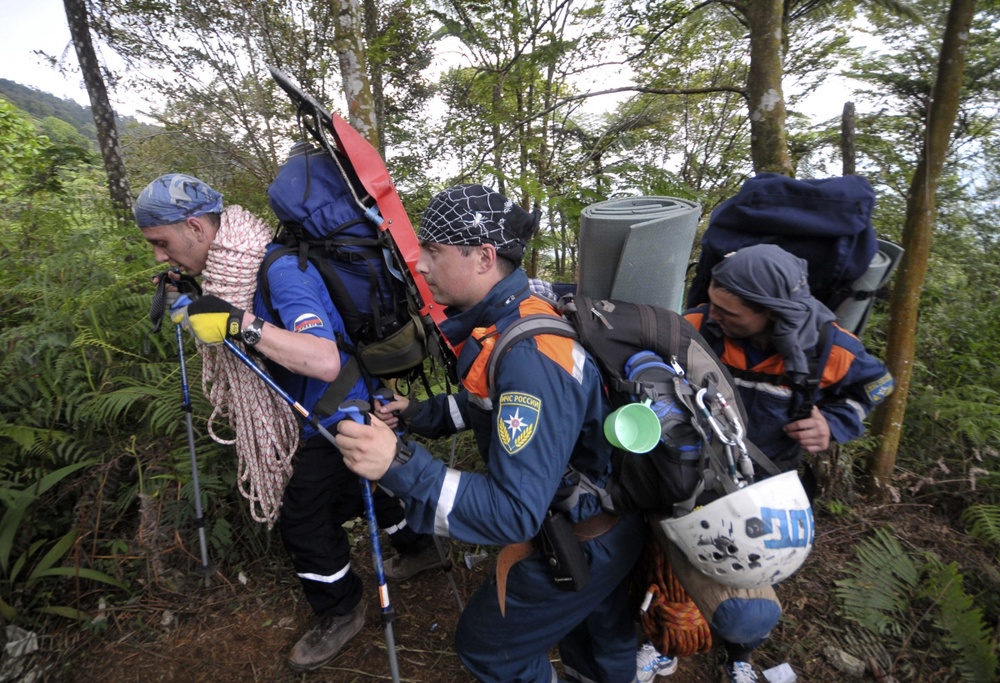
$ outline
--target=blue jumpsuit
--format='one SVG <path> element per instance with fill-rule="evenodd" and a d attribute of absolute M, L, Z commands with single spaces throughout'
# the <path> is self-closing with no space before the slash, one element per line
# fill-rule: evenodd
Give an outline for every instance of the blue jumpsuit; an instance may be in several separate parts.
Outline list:
<path fill-rule="evenodd" d="M 317 615 L 342 615 L 351 611 L 361 599 L 362 581 L 351 569 L 350 544 L 342 524 L 364 514 L 359 477 L 347 468 L 338 450 L 310 424 L 304 424 L 299 449 L 294 459 L 292 475 L 284 491 L 279 526 L 283 542 L 311 607 Z M 297 256 L 282 256 L 270 266 L 267 273 L 273 306 L 280 319 L 275 319 L 269 314 L 258 288 L 254 301 L 254 313 L 271 323 L 289 330 L 336 341 L 336 335 L 346 335 L 344 324 L 318 271 L 310 264 L 305 271 L 299 270 Z M 429 536 L 419 535 L 406 525 L 401 502 L 376 489 L 374 498 L 378 525 L 388 532 L 391 543 L 400 553 L 422 548 L 433 541 Z M 310 412 L 327 388 L 328 382 L 292 373 L 277 363 L 264 359 L 274 381 Z M 348 395 L 348 399 L 372 400 L 363 380 L 359 379 Z M 319 422 L 332 433 L 336 433 L 335 424 L 346 416 L 339 411 Z M 347 354 L 339 350 L 342 367 L 348 360 Z"/>
<path fill-rule="evenodd" d="M 783 377 L 785 366 L 783 357 L 772 349 L 763 350 L 755 349 L 748 340 L 731 339 L 723 336 L 714 325 L 709 326 L 708 305 L 688 311 L 685 316 L 707 339 L 724 364 L 732 371 L 748 416 L 747 437 L 767 455 L 784 471 L 795 469 L 801 460 L 801 447 L 783 432 L 783 427 L 792 421 L 800 398 Z M 865 430 L 863 422 L 872 409 L 890 394 L 894 385 L 893 378 L 883 363 L 868 353 L 857 338 L 836 324 L 832 324 L 824 346 L 818 353 L 817 376 L 821 379 L 815 404 L 828 422 L 833 440 L 844 443 L 861 436 Z"/>
<path fill-rule="evenodd" d="M 512 346 L 499 369 L 491 401 L 483 372 L 497 333 L 524 314 L 545 311 L 554 315 L 551 305 L 529 295 L 527 277 L 520 268 L 496 285 L 486 298 L 468 311 L 451 312 L 441 329 L 454 344 L 460 344 L 458 370 L 464 386 L 458 394 L 437 396 L 423 406 L 410 425 L 415 433 L 434 437 L 472 428 L 486 467 L 485 473 L 459 472 L 446 466 L 415 443 L 408 462 L 391 468 L 380 482 L 405 501 L 407 521 L 419 532 L 432 532 L 476 544 L 506 545 L 534 538 L 558 489 L 570 483 L 563 477 L 569 464 L 602 485 L 610 472 L 611 448 L 602 435 L 602 423 L 609 410 L 596 364 L 574 340 L 547 335 L 526 339 Z M 501 616 L 495 579 L 484 583 L 470 601 L 457 625 L 456 648 L 464 664 L 480 681 L 549 683 L 558 680 L 547 653 L 557 643 L 568 680 L 625 683 L 635 680 L 635 628 L 629 609 L 625 581 L 643 545 L 644 527 L 637 514 L 621 516 L 611 530 L 583 544 L 591 579 L 583 591 L 559 591 L 540 551 L 513 566 L 507 581 L 506 614 Z M 573 523 L 601 512 L 597 497 L 585 493 L 570 514 Z"/>

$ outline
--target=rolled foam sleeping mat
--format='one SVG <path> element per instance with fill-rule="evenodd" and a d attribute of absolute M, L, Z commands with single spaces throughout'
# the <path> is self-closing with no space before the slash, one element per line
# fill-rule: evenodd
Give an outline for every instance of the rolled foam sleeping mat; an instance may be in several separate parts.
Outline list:
<path fill-rule="evenodd" d="M 884 286 L 894 272 L 904 252 L 902 247 L 886 240 L 877 240 L 878 249 L 865 273 L 852 283 L 852 290 L 872 295 Z M 874 299 L 870 296 L 862 299 L 850 297 L 843 301 L 836 311 L 838 324 L 857 336 L 861 335 L 867 325 Z"/>
<path fill-rule="evenodd" d="M 683 302 L 686 274 L 701 210 L 701 205 L 685 199 L 657 196 L 648 196 L 607 200 L 586 207 L 581 214 L 578 293 L 592 298 L 610 298 L 654 305 L 680 312 Z"/>

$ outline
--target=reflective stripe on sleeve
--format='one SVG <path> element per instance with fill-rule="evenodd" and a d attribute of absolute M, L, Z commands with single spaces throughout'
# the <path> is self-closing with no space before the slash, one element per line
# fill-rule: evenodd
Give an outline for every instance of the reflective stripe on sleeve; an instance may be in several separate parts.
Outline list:
<path fill-rule="evenodd" d="M 467 427 L 464 422 L 456 400 L 453 395 L 449 395 L 448 398 L 449 412 L 451 419 L 456 431 L 461 431 L 466 429 Z"/>
<path fill-rule="evenodd" d="M 448 516 L 453 509 L 459 485 L 461 474 L 458 470 L 448 468 L 446 473 L 438 499 L 435 511 L 434 530 L 435 535 L 450 537 Z"/>

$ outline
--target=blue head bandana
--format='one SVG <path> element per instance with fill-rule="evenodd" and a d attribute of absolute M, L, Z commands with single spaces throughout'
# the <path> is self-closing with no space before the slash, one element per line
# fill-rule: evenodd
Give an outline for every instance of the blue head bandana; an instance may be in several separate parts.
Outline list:
<path fill-rule="evenodd" d="M 137 198 L 134 210 L 137 222 L 140 228 L 145 228 L 181 222 L 187 218 L 208 213 L 220 213 L 223 207 L 222 195 L 197 178 L 188 175 L 173 173 L 160 176 L 144 188 Z"/>

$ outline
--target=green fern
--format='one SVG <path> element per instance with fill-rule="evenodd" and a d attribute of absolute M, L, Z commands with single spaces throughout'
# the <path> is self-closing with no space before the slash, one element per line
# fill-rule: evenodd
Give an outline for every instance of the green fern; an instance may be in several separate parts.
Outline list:
<path fill-rule="evenodd" d="M 941 638 L 951 651 L 958 655 L 956 663 L 962 680 L 968 683 L 993 683 L 996 679 L 998 661 L 991 640 L 991 634 L 984 622 L 982 610 L 974 606 L 972 598 L 962 588 L 963 579 L 955 563 L 944 565 L 933 559 L 928 563 L 927 577 L 921 588 L 920 596 L 934 600 L 937 608 L 935 612 L 935 626 L 941 631 Z"/>
<path fill-rule="evenodd" d="M 966 527 L 969 534 L 984 541 L 993 547 L 1000 559 L 1000 506 L 994 505 L 981 504 L 968 507 L 962 514 L 962 520 Z"/>
<path fill-rule="evenodd" d="M 974 607 L 972 598 L 963 591 L 961 575 L 955 563 L 945 565 L 929 554 L 921 565 L 906 553 L 889 529 L 881 528 L 857 547 L 857 560 L 846 567 L 847 578 L 836 581 L 835 593 L 845 618 L 858 624 L 881 639 L 887 649 L 903 649 L 922 626 L 934 630 L 934 637 L 926 638 L 930 648 L 944 648 L 949 652 L 962 681 L 969 683 L 992 682 L 996 680 L 997 659 L 981 609 Z M 903 661 L 899 666 L 905 669 L 909 665 Z M 988 523 L 997 521 L 987 515 Z"/>
<path fill-rule="evenodd" d="M 842 604 L 845 617 L 858 623 L 877 635 L 889 635 L 900 637 L 905 629 L 900 619 L 905 613 L 919 582 L 919 569 L 893 536 L 885 529 L 878 529 L 872 538 L 861 543 L 857 549 L 858 561 L 848 568 L 849 577 L 835 582 L 835 593 Z"/>

